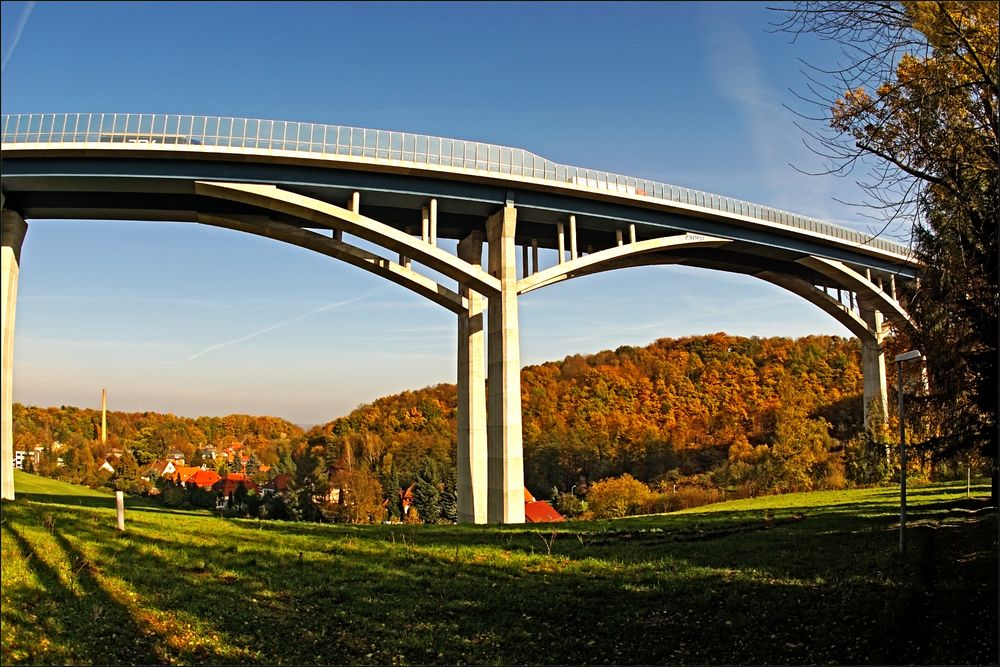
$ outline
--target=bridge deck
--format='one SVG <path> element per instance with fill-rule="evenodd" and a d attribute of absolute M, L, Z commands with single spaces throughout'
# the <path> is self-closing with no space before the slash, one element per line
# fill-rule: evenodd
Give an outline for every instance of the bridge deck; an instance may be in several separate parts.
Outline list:
<path fill-rule="evenodd" d="M 51 169 L 36 170 L 9 163 L 32 158 L 91 158 L 90 163 L 76 163 L 77 169 L 90 169 L 93 177 L 114 175 L 121 165 L 100 169 L 98 158 L 127 158 L 147 164 L 155 157 L 162 165 L 148 176 L 218 178 L 221 174 L 197 170 L 163 171 L 163 159 L 243 165 L 258 163 L 284 167 L 285 173 L 262 174 L 252 169 L 237 169 L 241 178 L 282 181 L 285 186 L 319 198 L 337 200 L 352 187 L 367 187 L 366 204 L 381 210 L 388 223 L 400 218 L 401 196 L 407 193 L 465 202 L 444 207 L 440 236 L 465 234 L 470 226 L 463 216 L 481 218 L 486 202 L 492 207 L 505 200 L 508 191 L 518 190 L 518 206 L 534 209 L 519 228 L 519 241 L 536 237 L 542 247 L 554 247 L 542 229 L 532 229 L 533 224 L 550 225 L 574 213 L 580 214 L 580 242 L 604 248 L 622 223 L 724 235 L 719 224 L 697 224 L 698 219 L 751 230 L 744 238 L 756 242 L 769 236 L 794 238 L 809 247 L 835 247 L 875 259 L 871 269 L 897 265 L 897 273 L 912 275 L 915 265 L 906 246 L 819 220 L 740 200 L 640 178 L 560 164 L 521 149 L 484 143 L 398 132 L 311 123 L 186 115 L 66 113 L 4 115 L 3 124 L 4 177 L 16 191 L 12 178 L 20 175 L 24 191 L 31 191 L 30 176 L 54 175 Z M 308 177 L 292 167 L 319 166 L 342 173 L 340 179 Z M 423 176 L 426 192 L 399 181 Z M 137 178 L 144 173 L 137 162 L 126 174 Z M 24 204 L 43 211 L 42 202 L 26 200 Z M 60 217 L 56 206 L 49 208 L 50 217 Z M 160 183 L 154 189 L 165 190 L 175 190 Z M 648 229 L 646 238 L 663 232 Z M 136 211 L 148 210 L 148 201 Z"/>

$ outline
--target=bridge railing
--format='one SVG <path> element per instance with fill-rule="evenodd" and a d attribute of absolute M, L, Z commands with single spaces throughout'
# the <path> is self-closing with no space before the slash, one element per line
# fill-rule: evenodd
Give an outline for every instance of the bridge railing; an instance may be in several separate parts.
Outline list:
<path fill-rule="evenodd" d="M 538 179 L 568 185 L 648 197 L 706 208 L 806 230 L 810 232 L 869 246 L 904 257 L 910 254 L 907 246 L 812 218 L 741 200 L 650 180 L 556 163 L 524 150 L 492 144 L 391 131 L 301 122 L 187 115 L 109 113 L 4 114 L 2 140 L 3 144 L 28 144 L 126 143 L 153 147 L 166 144 L 258 150 L 302 152 L 322 156 L 343 156 L 416 165 L 433 165 L 517 177 Z"/>

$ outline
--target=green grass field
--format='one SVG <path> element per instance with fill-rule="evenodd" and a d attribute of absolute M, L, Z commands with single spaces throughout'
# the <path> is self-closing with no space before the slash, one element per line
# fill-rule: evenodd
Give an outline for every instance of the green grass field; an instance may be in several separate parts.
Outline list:
<path fill-rule="evenodd" d="M 898 490 L 894 488 L 789 495 L 731 502 L 673 514 L 608 521 L 502 527 L 448 526 L 350 526 L 220 519 L 200 512 L 175 512 L 128 498 L 125 534 L 116 533 L 113 496 L 15 472 L 18 500 L 2 505 L 2 664 L 682 664 L 995 664 L 997 660 L 997 514 L 987 506 L 988 486 L 980 482 L 967 500 L 964 483 L 921 486 L 911 489 L 908 557 L 898 556 Z"/>

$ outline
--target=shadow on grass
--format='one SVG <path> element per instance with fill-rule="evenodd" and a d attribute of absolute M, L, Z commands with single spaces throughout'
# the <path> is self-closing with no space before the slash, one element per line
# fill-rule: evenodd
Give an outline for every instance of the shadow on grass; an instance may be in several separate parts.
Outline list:
<path fill-rule="evenodd" d="M 837 605 L 844 596 L 858 611 L 833 627 L 826 621 L 830 602 L 823 587 L 766 577 L 751 578 L 698 564 L 698 550 L 689 561 L 677 556 L 668 563 L 624 563 L 591 550 L 579 562 L 518 552 L 522 548 L 464 551 L 442 548 L 432 534 L 425 534 L 426 546 L 400 541 L 386 543 L 385 534 L 335 541 L 325 539 L 333 527 L 312 536 L 303 558 L 285 550 L 266 533 L 255 536 L 232 525 L 211 544 L 189 545 L 181 534 L 131 534 L 130 566 L 119 574 L 142 599 L 158 599 L 163 607 L 181 609 L 243 650 L 260 652 L 260 662 L 319 663 L 399 662 L 505 664 L 561 663 L 664 664 L 691 662 L 798 664 L 817 660 L 851 663 L 870 655 L 882 663 L 881 635 L 863 633 L 873 591 L 881 590 L 877 579 L 860 581 L 838 590 Z M 848 647 L 837 644 L 837 636 L 846 629 L 860 638 Z M 79 540 L 101 534 L 81 522 Z M 725 626 L 727 641 L 719 642 L 720 615 L 731 622 Z M 766 630 L 774 635 L 774 641 L 753 640 Z M 112 544 L 105 547 L 109 561 L 116 557 Z M 814 643 L 800 641 L 807 630 Z M 181 661 L 193 657 L 180 651 Z"/>
<path fill-rule="evenodd" d="M 34 638 L 36 651 L 39 646 L 53 647 L 63 654 L 52 660 L 44 651 L 31 657 L 28 663 L 71 664 L 85 663 L 98 664 L 162 664 L 153 643 L 146 637 L 127 609 L 107 594 L 89 571 L 94 566 L 76 550 L 55 530 L 53 535 L 73 569 L 65 576 L 70 577 L 75 587 L 70 589 L 24 534 L 12 526 L 4 526 L 5 530 L 15 542 L 27 567 L 45 589 L 45 596 L 33 596 L 24 589 L 4 590 L 5 622 L 17 626 L 21 636 Z M 20 614 L 14 614 L 13 608 L 31 613 L 37 621 L 33 623 Z M 16 630 L 5 628 L 5 635 Z"/>
<path fill-rule="evenodd" d="M 88 507 L 115 508 L 115 497 L 113 494 L 107 496 L 71 495 L 32 493 L 21 492 L 17 494 L 17 500 L 45 504 L 56 504 L 80 507 Z"/>
<path fill-rule="evenodd" d="M 96 521 L 80 520 L 100 513 L 70 506 L 50 510 L 73 543 L 90 545 L 105 571 L 138 595 L 140 605 L 175 611 L 199 633 L 218 633 L 226 657 L 247 656 L 242 662 L 301 664 L 347 663 L 502 664 L 680 664 L 929 663 L 921 645 L 907 645 L 901 653 L 893 640 L 913 631 L 905 611 L 916 595 L 910 567 L 893 557 L 892 519 L 883 503 L 861 502 L 810 508 L 779 509 L 731 513 L 671 515 L 611 522 L 507 527 L 353 526 L 224 520 L 175 522 L 152 512 L 119 542 Z M 222 662 L 222 650 L 206 657 L 178 647 L 169 656 L 183 662 Z M 41 521 L 29 504 L 13 508 L 13 521 Z M 940 618 L 948 632 L 959 630 L 968 611 L 956 603 L 957 619 Z M 958 646 L 954 661 L 978 663 L 983 656 Z M 914 549 L 920 548 L 931 529 L 914 530 Z M 941 511 L 960 511 L 960 502 L 949 500 Z M 701 539 L 686 539 L 700 531 L 721 531 Z M 607 536 L 608 543 L 587 545 L 587 539 Z M 68 560 L 80 557 L 64 545 Z"/>
<path fill-rule="evenodd" d="M 116 500 L 114 494 L 106 497 L 92 496 L 31 493 L 22 492 L 18 494 L 17 501 L 27 501 L 42 504 L 51 504 L 93 508 L 116 509 Z M 211 511 L 206 509 L 182 509 L 166 507 L 154 500 L 140 497 L 125 496 L 125 507 L 126 513 L 133 511 L 208 517 L 212 515 Z"/>

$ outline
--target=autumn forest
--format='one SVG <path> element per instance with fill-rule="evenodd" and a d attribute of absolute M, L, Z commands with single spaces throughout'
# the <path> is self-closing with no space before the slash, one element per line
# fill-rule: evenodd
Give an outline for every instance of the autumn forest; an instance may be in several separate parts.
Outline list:
<path fill-rule="evenodd" d="M 892 449 L 888 440 L 873 441 L 862 425 L 860 349 L 857 341 L 828 335 L 800 338 L 742 338 L 719 334 L 657 341 L 645 347 L 628 347 L 526 367 L 521 373 L 526 487 L 538 498 L 551 500 L 567 515 L 582 514 L 589 491 L 595 501 L 610 484 L 639 486 L 643 499 L 617 512 L 663 511 L 729 497 L 878 483 L 889 477 Z M 279 418 L 241 415 L 189 418 L 167 414 L 108 412 L 108 440 L 100 442 L 101 412 L 91 409 L 14 406 L 16 449 L 45 448 L 37 472 L 96 486 L 106 482 L 98 468 L 111 451 L 125 451 L 142 467 L 178 451 L 190 465 L 216 465 L 201 458 L 205 447 L 224 449 L 238 444 L 253 457 L 255 477 L 260 485 L 281 472 L 291 476 L 293 486 L 307 491 L 305 503 L 323 494 L 332 476 L 350 468 L 354 487 L 366 487 L 374 505 L 394 506 L 401 490 L 431 478 L 445 496 L 454 477 L 456 449 L 456 386 L 443 384 L 376 399 L 331 422 L 307 430 Z M 336 520 L 318 507 L 302 509 L 300 500 L 277 512 L 277 516 Z"/>

